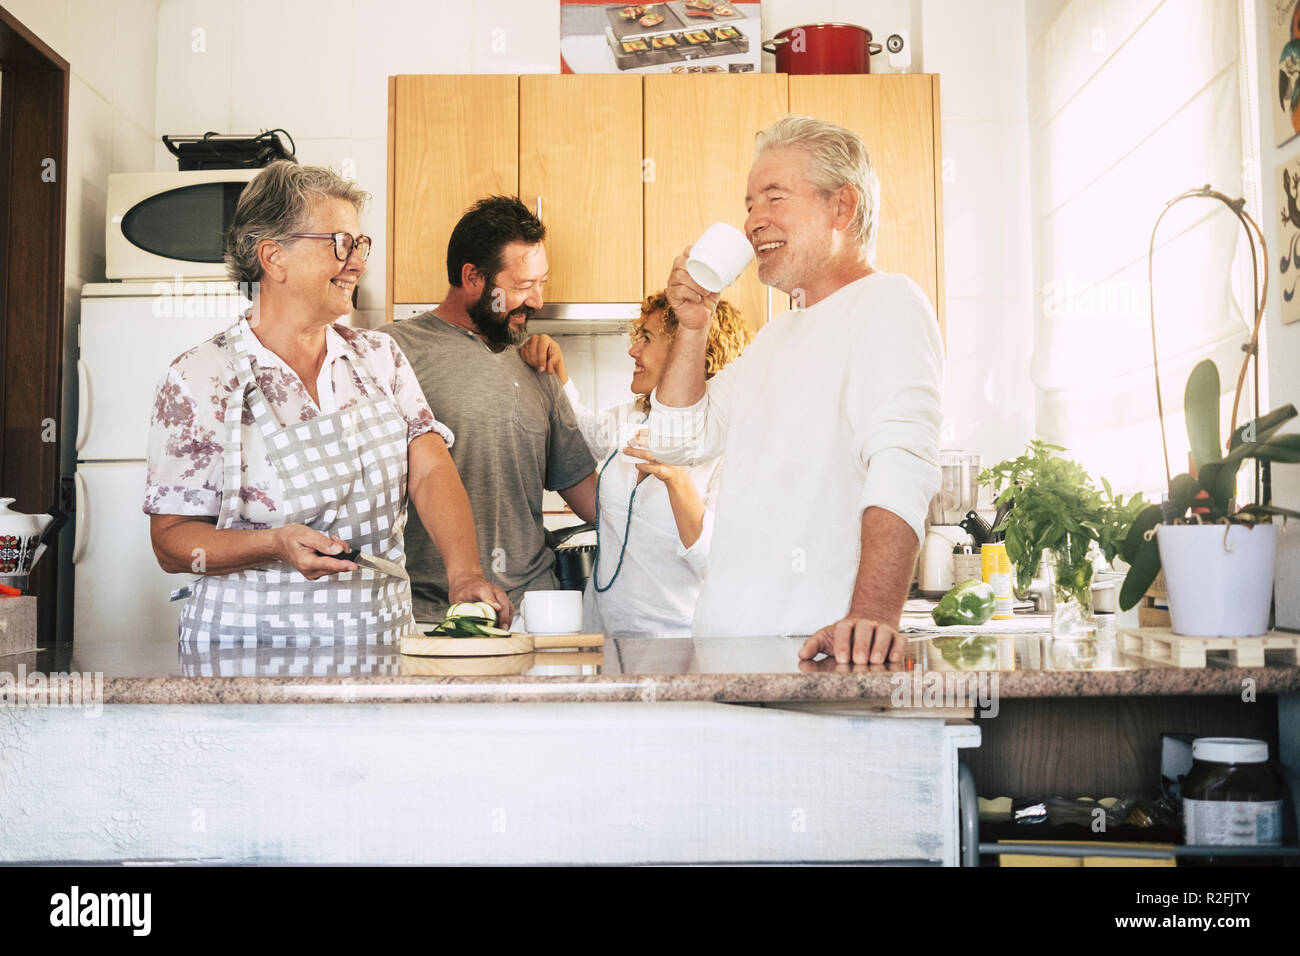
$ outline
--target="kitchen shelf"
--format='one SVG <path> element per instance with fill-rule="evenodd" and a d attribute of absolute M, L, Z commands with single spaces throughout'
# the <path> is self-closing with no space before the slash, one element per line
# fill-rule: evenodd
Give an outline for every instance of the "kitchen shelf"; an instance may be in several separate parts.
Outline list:
<path fill-rule="evenodd" d="M 1211 857 L 1274 858 L 1281 861 L 1300 860 L 1300 845 L 1289 844 L 1265 847 L 1248 847 L 1174 844 L 1167 849 L 1157 849 L 1146 847 L 1126 847 L 1112 842 L 1091 844 L 1080 840 L 1068 841 L 1000 842 L 979 840 L 978 798 L 974 777 L 968 766 L 963 762 L 959 768 L 959 798 L 960 866 L 979 866 L 981 856 L 1000 856 L 1004 854 L 1063 857 L 1110 857 L 1152 859 Z M 1290 792 L 1291 800 L 1284 800 L 1284 813 L 1288 804 L 1297 819 L 1285 822 L 1292 826 L 1300 825 L 1300 775 L 1288 765 L 1280 765 L 1283 787 Z M 1284 824 L 1284 837 L 1289 829 Z"/>

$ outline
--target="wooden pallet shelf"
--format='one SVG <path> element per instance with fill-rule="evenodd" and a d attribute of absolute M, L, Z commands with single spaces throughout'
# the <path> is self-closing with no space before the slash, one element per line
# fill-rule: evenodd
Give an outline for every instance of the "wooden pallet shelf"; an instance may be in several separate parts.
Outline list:
<path fill-rule="evenodd" d="M 1261 667 L 1267 664 L 1300 665 L 1300 634 L 1272 632 L 1256 637 L 1234 638 L 1189 637 L 1175 634 L 1169 627 L 1140 627 L 1121 631 L 1119 635 L 1120 650 L 1129 655 L 1186 668 L 1204 667 L 1213 660 L 1223 658 L 1234 667 Z"/>

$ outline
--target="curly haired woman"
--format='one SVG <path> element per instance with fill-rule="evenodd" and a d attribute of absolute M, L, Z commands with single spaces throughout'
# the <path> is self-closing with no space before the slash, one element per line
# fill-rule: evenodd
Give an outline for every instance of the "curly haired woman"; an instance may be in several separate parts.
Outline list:
<path fill-rule="evenodd" d="M 721 475 L 722 457 L 687 468 L 658 463 L 638 441 L 629 441 L 648 420 L 650 394 L 659 383 L 678 322 L 662 290 L 647 297 L 630 329 L 634 400 L 596 414 L 585 408 L 568 377 L 560 345 L 545 335 L 532 336 L 520 349 L 525 362 L 539 370 L 557 375 L 575 411 L 581 430 L 600 466 L 598 485 L 598 555 L 584 598 L 584 630 L 620 637 L 691 637 L 691 621 L 705 573 L 713 521 L 713 505 Z M 720 300 L 709 334 L 706 355 L 706 377 L 710 377 L 740 354 L 754 336 L 737 308 Z"/>

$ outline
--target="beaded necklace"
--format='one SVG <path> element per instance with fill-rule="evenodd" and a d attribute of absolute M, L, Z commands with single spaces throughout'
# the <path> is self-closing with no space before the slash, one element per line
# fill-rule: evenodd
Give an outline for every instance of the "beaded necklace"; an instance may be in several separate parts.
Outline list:
<path fill-rule="evenodd" d="M 633 504 L 640 485 L 639 480 L 634 486 L 628 501 L 627 519 L 625 525 L 624 536 L 617 564 L 613 575 L 605 586 L 601 586 L 598 582 L 598 575 L 601 551 L 600 538 L 600 521 L 599 516 L 600 484 L 604 471 L 620 450 L 616 448 L 605 461 L 598 474 L 596 489 L 597 522 L 596 533 L 597 549 L 592 573 L 593 585 L 597 593 L 603 593 L 609 590 L 616 581 L 622 566 L 629 538 Z"/>

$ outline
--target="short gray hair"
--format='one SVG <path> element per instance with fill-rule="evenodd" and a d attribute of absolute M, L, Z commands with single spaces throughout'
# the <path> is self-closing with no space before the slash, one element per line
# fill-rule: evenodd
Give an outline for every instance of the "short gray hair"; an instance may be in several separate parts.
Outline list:
<path fill-rule="evenodd" d="M 295 233 L 305 228 L 312 202 L 317 197 L 329 197 L 347 200 L 360 212 L 370 195 L 352 181 L 325 167 L 303 166 L 288 160 L 277 160 L 258 173 L 243 190 L 237 204 L 234 217 L 225 237 L 224 259 L 230 278 L 241 285 L 250 287 L 261 278 L 262 270 L 257 251 L 259 243 L 265 240 L 285 242 Z"/>
<path fill-rule="evenodd" d="M 784 147 L 797 147 L 806 151 L 812 160 L 810 182 L 825 196 L 846 185 L 855 189 L 860 200 L 848 230 L 867 251 L 869 261 L 874 259 L 880 203 L 880 186 L 863 139 L 855 132 L 829 122 L 801 115 L 787 115 L 756 135 L 755 156 L 769 149 Z"/>

